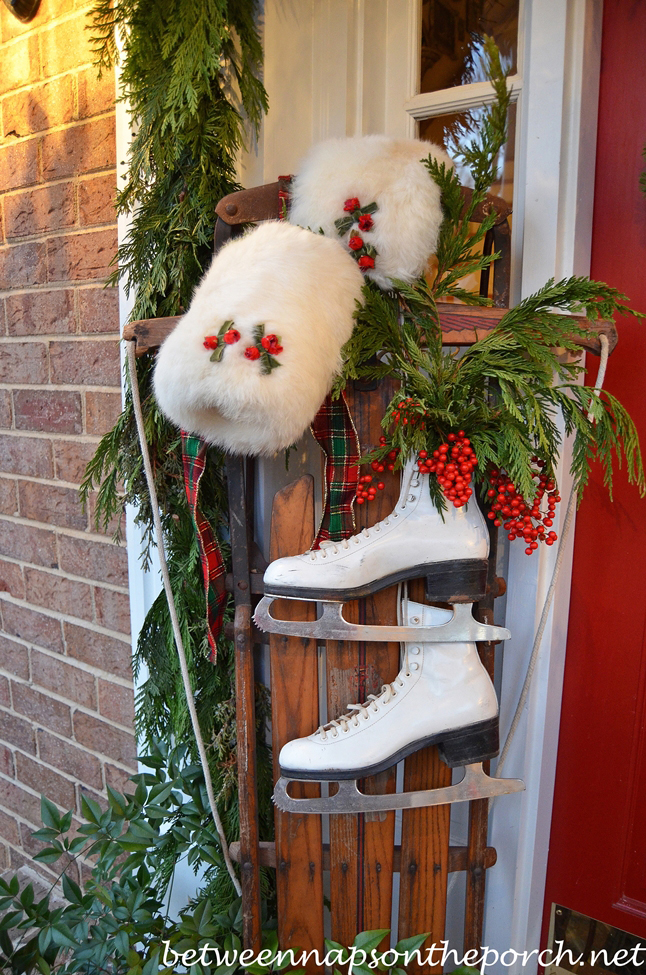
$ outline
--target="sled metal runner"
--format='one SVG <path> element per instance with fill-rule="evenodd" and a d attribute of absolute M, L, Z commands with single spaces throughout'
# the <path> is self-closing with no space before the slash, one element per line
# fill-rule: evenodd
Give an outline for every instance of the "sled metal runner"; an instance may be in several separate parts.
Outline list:
<path fill-rule="evenodd" d="M 357 779 L 338 780 L 338 790 L 334 795 L 317 798 L 293 798 L 289 795 L 288 788 L 291 782 L 302 783 L 303 779 L 292 779 L 282 776 L 276 784 L 272 800 L 281 811 L 299 814 L 338 814 L 377 813 L 403 809 L 419 808 L 492 797 L 519 792 L 525 789 L 525 783 L 518 778 L 500 779 L 486 775 L 481 762 L 464 766 L 465 774 L 461 781 L 446 787 L 409 792 L 382 794 L 366 794 L 360 790 Z"/>
<path fill-rule="evenodd" d="M 482 623 L 473 618 L 472 603 L 457 603 L 450 605 L 454 615 L 447 623 L 433 627 L 422 626 L 376 625 L 348 622 L 343 615 L 344 602 L 322 601 L 322 615 L 316 620 L 280 620 L 271 615 L 270 609 L 274 600 L 288 598 L 284 596 L 266 595 L 259 603 L 254 616 L 255 623 L 261 630 L 286 636 L 306 638 L 317 640 L 386 642 L 476 642 L 506 640 L 512 635 L 506 628 Z"/>

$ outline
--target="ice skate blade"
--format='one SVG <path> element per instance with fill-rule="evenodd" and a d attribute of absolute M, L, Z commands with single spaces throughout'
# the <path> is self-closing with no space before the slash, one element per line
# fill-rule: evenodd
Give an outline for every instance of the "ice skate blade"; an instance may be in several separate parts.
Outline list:
<path fill-rule="evenodd" d="M 492 797 L 524 791 L 525 785 L 521 779 L 499 779 L 486 774 L 481 763 L 465 765 L 465 774 L 460 782 L 447 787 L 413 792 L 395 793 L 380 795 L 368 795 L 360 791 L 356 780 L 338 780 L 338 792 L 333 796 L 317 798 L 294 799 L 287 793 L 290 782 L 301 782 L 305 780 L 281 777 L 275 785 L 273 801 L 281 811 L 299 814 L 347 814 L 389 811 L 433 806 Z"/>
<path fill-rule="evenodd" d="M 271 633 L 317 640 L 387 642 L 484 642 L 510 639 L 511 633 L 505 628 L 481 623 L 472 616 L 472 603 L 457 603 L 452 605 L 453 617 L 446 623 L 430 627 L 421 625 L 399 626 L 374 625 L 348 622 L 343 616 L 343 602 L 322 602 L 322 615 L 314 621 L 287 621 L 277 619 L 271 615 L 270 608 L 274 600 L 281 597 L 267 595 L 259 602 L 254 615 L 254 621 L 260 630 Z"/>

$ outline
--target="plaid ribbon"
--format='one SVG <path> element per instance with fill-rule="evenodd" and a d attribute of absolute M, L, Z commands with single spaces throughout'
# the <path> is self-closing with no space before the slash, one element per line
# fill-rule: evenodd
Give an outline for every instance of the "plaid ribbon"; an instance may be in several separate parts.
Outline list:
<path fill-rule="evenodd" d="M 328 539 L 339 541 L 352 535 L 355 530 L 353 504 L 358 486 L 360 445 L 345 397 L 342 393 L 336 401 L 327 396 L 312 424 L 312 433 L 326 456 L 325 479 L 325 494 L 323 516 L 312 548 L 318 548 L 321 542 Z"/>
<path fill-rule="evenodd" d="M 217 538 L 200 508 L 199 492 L 201 480 L 204 473 L 208 444 L 199 437 L 181 431 L 185 490 L 196 533 L 203 574 L 207 616 L 207 633 L 211 652 L 210 659 L 215 664 L 217 655 L 217 643 L 222 627 L 227 595 L 225 587 L 226 569 Z"/>

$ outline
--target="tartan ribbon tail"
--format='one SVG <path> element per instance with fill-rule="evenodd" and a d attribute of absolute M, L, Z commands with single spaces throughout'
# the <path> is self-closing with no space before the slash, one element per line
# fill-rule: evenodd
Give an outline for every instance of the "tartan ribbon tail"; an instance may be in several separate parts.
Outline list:
<path fill-rule="evenodd" d="M 217 656 L 217 642 L 222 629 L 227 596 L 225 585 L 226 568 L 216 536 L 210 524 L 201 511 L 200 502 L 200 485 L 205 469 L 208 444 L 201 438 L 181 431 L 185 490 L 196 533 L 204 582 L 207 622 L 207 633 L 211 653 L 209 658 L 215 664 Z"/>
<path fill-rule="evenodd" d="M 352 535 L 355 530 L 353 503 L 356 495 L 359 473 L 360 444 L 344 394 L 334 401 L 328 394 L 311 425 L 312 433 L 325 455 L 325 495 L 323 515 L 312 548 L 318 548 L 323 540 L 339 541 Z"/>

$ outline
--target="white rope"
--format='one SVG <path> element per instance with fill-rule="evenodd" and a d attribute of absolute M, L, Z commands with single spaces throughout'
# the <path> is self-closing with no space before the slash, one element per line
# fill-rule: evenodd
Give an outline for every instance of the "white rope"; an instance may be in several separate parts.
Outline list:
<path fill-rule="evenodd" d="M 528 696 L 555 590 L 561 566 L 564 558 L 566 543 L 576 508 L 577 494 L 573 486 L 570 493 L 560 541 L 551 581 L 545 600 L 520 696 L 513 720 L 498 762 L 495 777 L 502 778 L 502 771 L 519 724 Z M 600 332 L 600 361 L 594 390 L 597 396 L 603 385 L 609 354 L 608 337 Z M 587 413 L 588 422 L 592 420 L 592 410 Z"/>
<path fill-rule="evenodd" d="M 206 750 L 199 725 L 178 618 L 165 556 L 162 528 L 158 502 L 144 428 L 143 417 L 136 372 L 135 341 L 127 341 L 126 347 L 133 406 L 153 515 L 154 526 L 163 583 L 168 603 L 172 625 L 189 712 L 203 770 L 210 808 L 221 845 L 226 867 L 237 894 L 241 896 L 241 887 L 230 857 L 228 843 L 216 804 Z"/>

